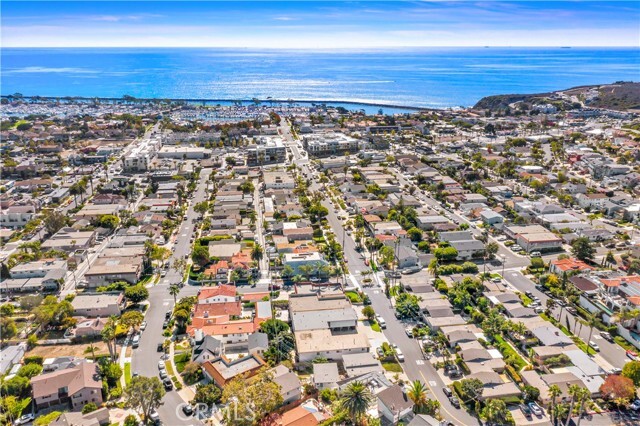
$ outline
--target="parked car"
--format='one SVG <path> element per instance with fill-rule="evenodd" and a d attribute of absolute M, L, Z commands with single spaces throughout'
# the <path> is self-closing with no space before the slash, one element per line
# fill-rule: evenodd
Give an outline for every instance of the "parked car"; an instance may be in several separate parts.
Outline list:
<path fill-rule="evenodd" d="M 169 377 L 168 376 L 168 375 L 166 370 L 160 370 L 159 373 L 160 378 L 163 380 Z"/>
<path fill-rule="evenodd" d="M 386 321 L 380 315 L 376 315 L 376 317 L 375 318 L 381 329 L 386 329 Z"/>
<path fill-rule="evenodd" d="M 396 356 L 399 362 L 404 362 L 405 360 L 404 353 L 403 355 L 402 351 L 398 348 L 395 349 L 396 353 Z"/>
<path fill-rule="evenodd" d="M 187 404 L 185 404 L 184 406 L 183 404 L 182 411 L 183 413 L 188 416 L 192 416 L 194 413 L 193 407 L 191 405 Z"/>
<path fill-rule="evenodd" d="M 173 383 L 171 379 L 169 378 L 167 378 L 163 380 L 163 384 L 165 388 L 165 390 L 169 390 L 168 391 L 173 389 Z"/>
<path fill-rule="evenodd" d="M 166 320 L 163 323 L 162 328 L 164 329 L 168 328 L 169 324 L 169 322 L 170 321 Z"/>
<path fill-rule="evenodd" d="M 140 326 L 140 330 L 145 330 L 147 326 L 147 322 L 145 321 L 143 321 Z"/>
<path fill-rule="evenodd" d="M 613 342 L 613 339 L 610 333 L 606 332 L 600 332 L 600 336 L 606 340 L 610 342 Z"/>
<path fill-rule="evenodd" d="M 597 352 L 601 351 L 600 350 L 599 346 L 594 342 L 593 341 L 589 341 L 589 346 L 590 346 Z"/>
<path fill-rule="evenodd" d="M 409 338 L 413 338 L 413 332 L 411 328 L 410 327 L 406 327 L 408 328 L 405 328 L 405 332 Z"/>
<path fill-rule="evenodd" d="M 520 404 L 519 407 L 521 411 L 525 416 L 527 418 L 531 418 L 532 416 L 532 412 L 528 405 L 524 404 Z"/>
<path fill-rule="evenodd" d="M 26 414 L 15 420 L 14 425 L 22 425 L 30 422 L 34 420 L 35 419 L 35 415 L 30 413 L 31 414 Z"/>
<path fill-rule="evenodd" d="M 450 388 L 446 386 L 442 388 L 444 393 L 447 397 L 451 397 L 453 394 Z"/>
<path fill-rule="evenodd" d="M 636 411 L 640 410 L 640 400 L 636 399 L 630 406 L 629 408 L 635 411 Z"/>
<path fill-rule="evenodd" d="M 160 360 L 157 365 L 159 370 L 161 370 L 166 369 L 166 365 L 164 361 Z"/>
<path fill-rule="evenodd" d="M 459 399 L 455 396 L 451 395 L 449 398 L 450 403 L 456 408 L 460 408 L 460 403 Z"/>
<path fill-rule="evenodd" d="M 150 413 L 149 417 L 154 423 L 158 423 L 160 420 L 160 418 L 158 413 L 154 408 Z"/>
<path fill-rule="evenodd" d="M 638 357 L 638 354 L 635 352 L 631 350 L 627 350 L 626 352 L 626 356 L 631 359 L 635 361 Z"/>
<path fill-rule="evenodd" d="M 382 348 L 383 347 L 378 347 L 376 350 L 377 355 L 379 359 L 384 357 L 384 352 Z"/>
<path fill-rule="evenodd" d="M 162 352 L 164 351 L 164 347 L 163 343 L 158 343 L 157 348 L 157 352 Z"/>
<path fill-rule="evenodd" d="M 543 414 L 542 409 L 534 402 L 530 402 L 528 405 L 532 412 L 537 416 L 542 416 Z"/>
<path fill-rule="evenodd" d="M 139 347 L 140 336 L 139 335 L 135 335 L 132 340 L 132 347 L 135 348 Z"/>
<path fill-rule="evenodd" d="M 569 306 L 566 308 L 567 312 L 571 313 L 572 315 L 576 315 L 577 313 L 577 312 L 576 308 L 572 306 Z"/>

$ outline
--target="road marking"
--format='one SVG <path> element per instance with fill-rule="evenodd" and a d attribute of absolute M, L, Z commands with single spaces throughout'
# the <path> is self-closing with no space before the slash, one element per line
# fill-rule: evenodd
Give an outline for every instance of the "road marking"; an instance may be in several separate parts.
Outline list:
<path fill-rule="evenodd" d="M 429 381 L 429 385 L 432 387 L 437 387 L 437 383 L 434 381 Z"/>
<path fill-rule="evenodd" d="M 163 302 L 163 306 L 168 306 L 169 304 L 169 302 Z"/>
<path fill-rule="evenodd" d="M 417 361 L 416 359 L 416 364 L 419 365 L 424 365 L 425 363 L 425 361 L 420 359 L 418 359 Z"/>

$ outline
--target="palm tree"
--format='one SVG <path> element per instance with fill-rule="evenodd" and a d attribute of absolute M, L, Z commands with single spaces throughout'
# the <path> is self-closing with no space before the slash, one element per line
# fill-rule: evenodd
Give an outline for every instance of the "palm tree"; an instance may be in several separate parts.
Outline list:
<path fill-rule="evenodd" d="M 557 302 L 554 299 L 550 298 L 546 300 L 546 313 L 550 318 L 552 312 L 555 308 L 557 306 Z"/>
<path fill-rule="evenodd" d="M 174 298 L 174 304 L 178 303 L 177 302 L 177 296 L 180 292 L 180 287 L 176 284 L 171 284 L 169 288 L 169 292 Z"/>
<path fill-rule="evenodd" d="M 561 395 L 562 391 L 558 385 L 552 384 L 548 390 L 548 394 L 551 399 L 550 415 L 551 415 L 552 424 L 555 425 L 555 421 L 557 416 L 556 410 L 557 398 Z"/>
<path fill-rule="evenodd" d="M 437 259 L 433 258 L 430 262 L 427 269 L 430 273 L 432 273 L 435 278 L 438 278 L 438 263 Z"/>
<path fill-rule="evenodd" d="M 262 259 L 264 255 L 264 251 L 261 245 L 257 243 L 253 246 L 253 247 L 251 251 L 251 257 L 254 261 L 258 262 Z"/>
<path fill-rule="evenodd" d="M 569 396 L 570 394 L 571 396 L 571 401 L 570 403 L 566 421 L 565 426 L 569 426 L 571 419 L 576 399 L 579 395 L 580 391 L 580 387 L 577 385 L 570 385 L 568 389 Z"/>
<path fill-rule="evenodd" d="M 558 423 L 562 417 L 567 416 L 568 420 L 571 416 L 568 416 L 569 411 L 569 407 L 564 403 L 562 403 L 557 405 L 555 409 L 556 413 L 556 423 Z"/>
<path fill-rule="evenodd" d="M 113 362 L 116 358 L 116 344 L 115 342 L 117 325 L 119 320 L 118 316 L 112 315 L 107 322 L 101 332 L 102 339 L 106 344 Z"/>
<path fill-rule="evenodd" d="M 577 425 L 575 426 L 579 426 L 581 421 L 582 416 L 584 412 L 586 403 L 590 400 L 590 392 L 585 388 L 581 388 L 581 389 L 579 393 L 579 399 L 580 403 L 579 408 Z"/>
<path fill-rule="evenodd" d="M 597 323 L 598 319 L 595 314 L 589 313 L 587 316 L 585 323 L 590 327 L 589 336 L 587 340 L 587 344 L 589 348 L 593 329 L 594 327 Z"/>
<path fill-rule="evenodd" d="M 410 390 L 406 393 L 414 403 L 414 412 L 418 414 L 422 412 L 426 405 L 428 400 L 426 396 L 426 387 L 420 380 L 416 380 L 411 383 Z"/>
<path fill-rule="evenodd" d="M 342 394 L 339 403 L 340 408 L 348 412 L 356 425 L 362 424 L 361 422 L 369 407 L 374 401 L 374 396 L 364 383 L 360 381 L 355 381 L 350 383 Z"/>

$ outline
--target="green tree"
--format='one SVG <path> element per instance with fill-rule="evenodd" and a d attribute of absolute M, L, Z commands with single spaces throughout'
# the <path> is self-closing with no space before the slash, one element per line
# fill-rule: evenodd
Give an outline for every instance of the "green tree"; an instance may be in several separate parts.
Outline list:
<path fill-rule="evenodd" d="M 14 320 L 3 316 L 0 320 L 0 340 L 2 343 L 6 339 L 11 339 L 17 335 L 17 327 Z"/>
<path fill-rule="evenodd" d="M 197 403 L 202 403 L 211 406 L 220 402 L 222 396 L 222 392 L 219 387 L 212 383 L 207 384 L 197 384 L 196 389 L 195 395 L 193 401 Z"/>
<path fill-rule="evenodd" d="M 485 245 L 485 256 L 489 259 L 493 259 L 498 252 L 499 250 L 499 246 L 496 242 L 490 242 Z"/>
<path fill-rule="evenodd" d="M 504 425 L 509 423 L 510 412 L 507 409 L 505 401 L 500 399 L 490 399 L 485 402 L 485 406 L 482 411 L 482 417 L 486 419 L 488 423 Z"/>
<path fill-rule="evenodd" d="M 370 306 L 366 306 L 362 309 L 362 313 L 369 321 L 373 321 L 375 317 L 375 313 L 374 309 Z"/>
<path fill-rule="evenodd" d="M 180 286 L 176 284 L 171 284 L 169 288 L 169 294 L 174 297 L 174 306 L 177 302 L 177 296 L 179 295 L 180 291 Z"/>
<path fill-rule="evenodd" d="M 29 397 L 22 399 L 16 397 L 12 395 L 3 396 L 0 402 L 0 406 L 4 414 L 9 421 L 9 424 L 17 419 L 21 416 L 23 411 L 31 404 L 31 398 Z"/>
<path fill-rule="evenodd" d="M 145 300 L 149 297 L 149 292 L 147 288 L 141 284 L 129 287 L 126 289 L 124 294 L 126 298 L 134 304 L 138 304 Z"/>
<path fill-rule="evenodd" d="M 120 323 L 130 328 L 136 328 L 140 326 L 144 320 L 142 313 L 136 310 L 129 310 L 122 314 L 120 319 Z"/>
<path fill-rule="evenodd" d="M 640 361 L 630 361 L 632 362 L 627 362 L 624 366 L 622 370 L 622 375 L 632 380 L 635 386 L 640 386 Z"/>
<path fill-rule="evenodd" d="M 557 385 L 554 384 L 549 387 L 548 394 L 551 400 L 550 403 L 550 415 L 552 422 L 552 424 L 556 424 L 557 414 L 556 409 L 557 403 L 557 399 L 562 393 L 561 388 Z"/>
<path fill-rule="evenodd" d="M 32 364 L 27 364 L 23 366 L 18 370 L 17 375 L 23 377 L 32 378 L 42 373 L 43 368 L 42 366 L 36 363 L 30 363 Z"/>
<path fill-rule="evenodd" d="M 281 320 L 277 319 L 270 319 L 260 324 L 260 331 L 268 335 L 269 340 L 273 339 L 283 332 L 287 332 L 290 330 L 289 325 L 285 322 Z"/>
<path fill-rule="evenodd" d="M 346 389 L 341 394 L 339 402 L 339 407 L 347 412 L 356 425 L 361 424 L 370 405 L 374 403 L 375 397 L 364 383 L 359 381 L 354 381 L 348 385 Z"/>
<path fill-rule="evenodd" d="M 61 212 L 54 210 L 52 210 L 44 216 L 43 221 L 45 228 L 50 235 L 54 234 L 64 227 L 68 222 L 68 217 Z"/>
<path fill-rule="evenodd" d="M 123 373 L 121 368 L 118 363 L 107 361 L 103 361 L 99 364 L 99 368 L 102 375 L 106 380 L 110 388 L 115 387 Z"/>
<path fill-rule="evenodd" d="M 418 304 L 418 298 L 413 294 L 404 292 L 399 294 L 396 298 L 396 303 L 395 308 L 399 315 L 403 318 L 418 318 L 420 312 L 420 308 Z"/>
<path fill-rule="evenodd" d="M 261 372 L 249 381 L 244 377 L 237 377 L 226 384 L 223 391 L 221 401 L 226 404 L 234 400 L 235 410 L 237 416 L 233 419 L 227 416 L 233 415 L 229 409 L 225 414 L 225 421 L 236 426 L 248 426 L 257 423 L 268 414 L 271 413 L 282 404 L 283 400 L 280 390 L 280 386 L 274 382 L 270 374 L 265 372 Z"/>
<path fill-rule="evenodd" d="M 264 251 L 261 245 L 257 243 L 255 243 L 251 251 L 251 257 L 253 261 L 259 262 L 264 256 Z"/>
<path fill-rule="evenodd" d="M 196 244 L 192 252 L 192 258 L 193 262 L 201 266 L 205 266 L 210 261 L 209 254 L 209 250 L 207 246 L 203 246 Z"/>
<path fill-rule="evenodd" d="M 120 220 L 117 216 L 113 215 L 102 215 L 98 220 L 98 225 L 105 228 L 111 229 L 115 229 L 118 225 L 120 221 Z"/>
<path fill-rule="evenodd" d="M 130 414 L 126 416 L 124 422 L 124 426 L 137 426 L 139 422 L 138 421 L 138 420 L 134 415 Z"/>
<path fill-rule="evenodd" d="M 407 236 L 414 242 L 420 242 L 422 239 L 422 232 L 419 228 L 415 227 L 413 227 L 407 230 Z"/>
<path fill-rule="evenodd" d="M 8 317 L 13 315 L 15 310 L 15 306 L 7 303 L 0 306 L 0 314 L 5 317 Z"/>
<path fill-rule="evenodd" d="M 160 406 L 161 401 L 165 394 L 164 386 L 158 377 L 150 377 L 138 376 L 132 378 L 130 382 L 127 386 L 124 393 L 127 405 L 142 414 L 145 419 L 149 419 L 150 412 Z"/>
<path fill-rule="evenodd" d="M 83 406 L 82 411 L 81 409 L 82 414 L 85 414 L 90 413 L 97 410 L 98 408 L 96 404 L 92 402 L 89 402 Z"/>
<path fill-rule="evenodd" d="M 571 245 L 572 254 L 580 260 L 585 261 L 592 261 L 594 257 L 595 253 L 595 249 L 590 241 L 587 237 L 579 237 L 574 240 Z"/>
<path fill-rule="evenodd" d="M 526 401 L 536 401 L 538 398 L 540 394 L 540 390 L 539 389 L 529 385 L 525 385 L 523 389 L 524 396 Z"/>
<path fill-rule="evenodd" d="M 411 399 L 414 404 L 414 412 L 419 414 L 424 412 L 428 401 L 427 394 L 427 389 L 425 385 L 419 380 L 414 380 L 411 384 L 407 393 L 407 396 Z"/>
<path fill-rule="evenodd" d="M 460 385 L 463 395 L 461 395 L 466 402 L 474 400 L 477 401 L 480 396 L 482 395 L 484 387 L 483 382 L 476 378 L 470 379 L 464 379 L 460 381 Z"/>

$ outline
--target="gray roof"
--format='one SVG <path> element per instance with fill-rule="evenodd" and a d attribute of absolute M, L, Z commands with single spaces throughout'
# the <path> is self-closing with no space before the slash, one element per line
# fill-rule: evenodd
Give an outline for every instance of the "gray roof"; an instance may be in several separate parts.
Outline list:
<path fill-rule="evenodd" d="M 532 330 L 532 334 L 545 346 L 564 346 L 573 344 L 573 341 L 556 327 L 552 326 L 541 326 L 543 327 L 538 327 Z"/>
<path fill-rule="evenodd" d="M 219 355 L 223 347 L 223 343 L 221 341 L 210 335 L 206 335 L 203 340 L 201 344 L 194 349 L 193 354 L 194 359 L 201 354 L 206 351 L 216 355 Z"/>
<path fill-rule="evenodd" d="M 463 241 L 450 241 L 450 245 L 455 248 L 459 251 L 480 251 L 484 250 L 484 245 L 481 241 L 477 240 L 467 240 Z"/>
<path fill-rule="evenodd" d="M 268 348 L 268 336 L 266 333 L 256 332 L 248 335 L 248 344 L 249 350 L 261 348 Z"/>
<path fill-rule="evenodd" d="M 429 415 L 421 414 L 417 414 L 414 418 L 409 424 L 408 422 L 408 426 L 440 426 L 440 421 L 436 419 Z"/>
<path fill-rule="evenodd" d="M 377 398 L 388 408 L 396 412 L 401 412 L 409 408 L 413 407 L 414 404 L 410 398 L 406 394 L 400 386 L 396 384 L 384 390 L 377 394 Z"/>
<path fill-rule="evenodd" d="M 279 376 L 277 376 L 273 379 L 275 383 L 281 386 L 281 393 L 285 394 L 301 387 L 300 381 L 296 374 L 292 372 L 287 373 Z"/>
<path fill-rule="evenodd" d="M 329 324 L 333 321 L 346 321 L 350 320 L 357 321 L 357 315 L 352 307 L 348 307 L 348 308 L 318 311 L 294 312 L 292 318 L 293 330 L 298 331 L 324 329 L 329 328 Z"/>
<path fill-rule="evenodd" d="M 340 379 L 340 377 L 337 363 L 313 363 L 313 380 L 315 384 L 322 383 L 337 383 Z"/>
<path fill-rule="evenodd" d="M 439 233 L 440 240 L 449 242 L 456 241 L 466 241 L 473 240 L 473 236 L 471 232 L 467 231 L 453 231 L 451 232 L 443 232 Z"/>

